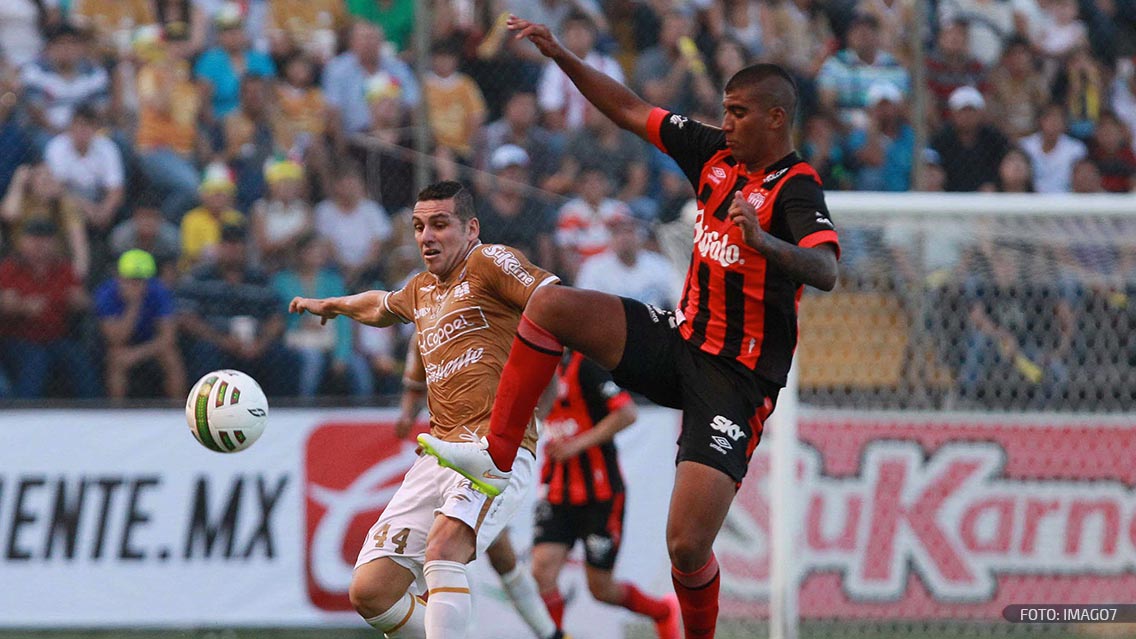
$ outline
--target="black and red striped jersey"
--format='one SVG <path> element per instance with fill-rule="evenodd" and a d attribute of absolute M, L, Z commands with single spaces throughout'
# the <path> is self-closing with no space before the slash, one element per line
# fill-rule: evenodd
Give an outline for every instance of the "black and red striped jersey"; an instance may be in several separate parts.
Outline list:
<path fill-rule="evenodd" d="M 769 381 L 784 386 L 797 340 L 797 310 L 803 287 L 745 243 L 742 231 L 729 220 L 728 211 L 735 192 L 740 191 L 755 208 L 761 227 L 773 236 L 804 248 L 831 242 L 840 251 L 837 234 L 825 203 L 821 183 L 816 171 L 794 152 L 760 171 L 750 171 L 735 160 L 720 129 L 656 108 L 650 114 L 647 130 L 651 142 L 674 159 L 694 187 L 698 204 L 692 257 L 678 311 L 681 336 L 705 352 L 734 359 Z"/>
<path fill-rule="evenodd" d="M 630 395 L 616 385 L 607 371 L 579 353 L 571 352 L 560 364 L 556 379 L 558 387 L 557 398 L 544 424 L 541 439 L 555 440 L 574 437 L 596 426 L 603 418 L 633 401 Z M 591 447 L 574 457 L 560 462 L 547 458 L 542 469 L 541 480 L 548 488 L 546 500 L 553 504 L 580 505 L 611 500 L 624 491 L 615 444 L 610 441 L 600 445 Z"/>

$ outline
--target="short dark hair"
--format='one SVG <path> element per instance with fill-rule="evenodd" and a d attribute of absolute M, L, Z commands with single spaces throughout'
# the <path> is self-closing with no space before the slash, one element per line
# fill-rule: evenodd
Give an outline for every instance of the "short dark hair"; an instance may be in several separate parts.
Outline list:
<path fill-rule="evenodd" d="M 101 115 L 99 111 L 94 105 L 89 102 L 83 102 L 74 110 L 72 120 L 80 120 L 92 125 L 97 126 L 101 123 Z"/>
<path fill-rule="evenodd" d="M 417 194 L 417 201 L 439 201 L 453 199 L 455 204 L 454 213 L 462 222 L 467 222 L 475 217 L 476 213 L 471 192 L 462 183 L 451 180 L 445 180 L 428 185 Z"/>
<path fill-rule="evenodd" d="M 572 10 L 563 18 L 561 29 L 566 30 L 571 23 L 575 23 L 585 27 L 593 32 L 597 32 L 597 27 L 591 16 L 580 10 Z"/>
<path fill-rule="evenodd" d="M 777 107 L 784 108 L 791 122 L 794 118 L 798 102 L 798 90 L 796 81 L 789 72 L 779 65 L 768 63 L 756 63 L 743 68 L 735 73 L 726 83 L 724 91 L 728 92 L 748 88 L 756 88 L 763 84 L 762 98 L 770 108 Z"/>

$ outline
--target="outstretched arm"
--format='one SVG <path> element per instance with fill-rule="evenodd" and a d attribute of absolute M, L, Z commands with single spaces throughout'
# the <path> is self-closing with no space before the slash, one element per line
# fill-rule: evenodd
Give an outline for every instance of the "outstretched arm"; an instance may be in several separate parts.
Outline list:
<path fill-rule="evenodd" d="M 295 297 L 289 305 L 289 312 L 300 314 L 307 312 L 321 317 L 321 325 L 326 324 L 327 320 L 342 316 L 367 325 L 379 327 L 389 326 L 401 320 L 400 318 L 388 310 L 384 302 L 387 291 L 373 290 L 353 295 L 319 299 Z"/>
<path fill-rule="evenodd" d="M 586 98 L 605 115 L 619 126 L 647 139 L 647 126 L 648 116 L 654 107 L 643 100 L 631 90 L 611 77 L 590 66 L 570 51 L 564 48 L 545 25 L 530 22 L 511 14 L 507 22 L 507 27 L 516 33 L 515 39 L 528 38 L 540 52 L 558 65 Z"/>

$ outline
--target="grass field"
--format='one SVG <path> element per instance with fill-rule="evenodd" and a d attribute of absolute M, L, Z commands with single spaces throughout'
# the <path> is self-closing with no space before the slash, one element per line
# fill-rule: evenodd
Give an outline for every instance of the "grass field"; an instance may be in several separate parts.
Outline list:
<path fill-rule="evenodd" d="M 894 624 L 814 623 L 802 625 L 800 639 L 990 639 L 1032 637 L 1051 639 L 1118 639 L 1136 637 L 1136 626 L 1127 625 L 1063 627 L 1059 626 L 992 624 L 899 623 Z M 377 634 L 367 629 L 261 629 L 224 629 L 148 630 L 120 629 L 48 631 L 36 630 L 0 630 L 0 639 L 376 639 Z M 724 622 L 719 626 L 718 639 L 763 639 L 769 635 L 764 624 Z M 654 639 L 655 635 L 648 625 L 639 625 L 630 628 L 626 639 Z M 577 633 L 574 639 L 606 639 Z"/>

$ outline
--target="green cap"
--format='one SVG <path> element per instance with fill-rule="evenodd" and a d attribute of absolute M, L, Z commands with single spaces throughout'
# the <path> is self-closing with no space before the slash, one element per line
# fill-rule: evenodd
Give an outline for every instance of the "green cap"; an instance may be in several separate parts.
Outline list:
<path fill-rule="evenodd" d="M 120 256 L 118 263 L 118 273 L 120 277 L 135 279 L 147 279 L 155 276 L 156 272 L 156 264 L 154 259 L 148 252 L 138 249 L 133 249 L 127 251 Z"/>

